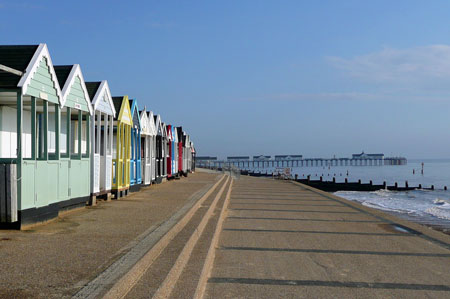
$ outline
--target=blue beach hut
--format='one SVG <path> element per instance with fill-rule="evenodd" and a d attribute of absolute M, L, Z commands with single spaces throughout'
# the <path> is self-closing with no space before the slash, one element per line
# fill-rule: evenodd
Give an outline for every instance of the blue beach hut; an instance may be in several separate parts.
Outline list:
<path fill-rule="evenodd" d="M 130 100 L 130 103 L 132 119 L 133 124 L 131 128 L 131 147 L 130 170 L 130 191 L 133 192 L 138 191 L 142 182 L 141 157 L 141 129 L 142 129 L 140 116 L 137 101 L 136 99 Z"/>

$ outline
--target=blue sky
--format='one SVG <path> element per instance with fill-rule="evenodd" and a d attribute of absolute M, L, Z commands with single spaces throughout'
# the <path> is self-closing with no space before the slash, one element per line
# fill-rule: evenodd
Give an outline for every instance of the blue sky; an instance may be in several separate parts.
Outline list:
<path fill-rule="evenodd" d="M 113 95 L 127 94 L 139 100 L 139 105 L 162 115 L 163 122 L 182 126 L 190 133 L 200 155 L 302 154 L 307 157 L 347 156 L 361 150 L 417 158 L 450 158 L 450 1 L 164 1 L 0 1 L 0 44 L 33 44 L 43 42 L 48 44 L 54 65 L 80 63 L 86 81 L 108 79 Z"/>

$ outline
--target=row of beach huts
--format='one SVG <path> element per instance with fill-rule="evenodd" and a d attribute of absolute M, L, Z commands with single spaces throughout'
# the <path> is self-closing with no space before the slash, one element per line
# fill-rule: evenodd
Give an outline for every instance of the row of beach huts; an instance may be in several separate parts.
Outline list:
<path fill-rule="evenodd" d="M 137 191 L 143 186 L 185 176 L 194 170 L 195 150 L 189 135 L 183 129 L 163 122 L 161 116 L 149 111 L 136 100 L 126 96 L 112 96 L 107 81 L 85 82 L 79 65 L 54 66 L 46 44 L 34 45 L 0 46 L 0 226 L 21 228 L 27 225 L 56 218 L 61 211 L 94 203 L 98 198 L 117 199 Z"/>

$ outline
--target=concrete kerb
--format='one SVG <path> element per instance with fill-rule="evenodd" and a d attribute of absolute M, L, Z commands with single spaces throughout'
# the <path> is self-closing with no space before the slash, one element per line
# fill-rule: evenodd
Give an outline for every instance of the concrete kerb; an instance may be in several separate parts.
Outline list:
<path fill-rule="evenodd" d="M 194 296 L 195 299 L 203 298 L 206 290 L 207 282 L 211 274 L 214 263 L 216 249 L 218 245 L 220 233 L 223 227 L 223 223 L 228 213 L 228 207 L 231 195 L 232 186 L 234 181 L 232 179 L 221 211 L 212 240 L 210 245 L 200 277 Z"/>
<path fill-rule="evenodd" d="M 221 197 L 228 183 L 229 179 L 228 177 L 227 180 L 219 191 L 199 224 L 183 248 L 177 259 L 175 263 L 172 267 L 170 271 L 152 298 L 160 299 L 165 298 L 169 298 L 170 295 L 183 270 L 188 262 L 191 254 L 193 250 L 204 230 L 210 218 L 211 218 L 219 200 Z"/>
<path fill-rule="evenodd" d="M 226 176 L 222 176 L 213 184 L 209 184 L 191 196 L 187 203 L 166 221 L 159 225 L 149 228 L 136 239 L 141 241 L 132 242 L 136 244 L 125 254 L 113 263 L 105 270 L 87 284 L 72 297 L 75 298 L 95 298 L 99 297 L 106 292 L 113 298 L 120 298 L 114 294 L 120 294 L 112 291 L 119 289 L 128 283 L 136 283 L 146 270 L 170 241 L 184 226 L 202 204 L 216 188 Z"/>

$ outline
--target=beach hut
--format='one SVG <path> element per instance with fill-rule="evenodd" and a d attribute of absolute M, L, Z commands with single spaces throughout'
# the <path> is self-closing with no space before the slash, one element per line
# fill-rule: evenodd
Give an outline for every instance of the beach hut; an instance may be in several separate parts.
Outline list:
<path fill-rule="evenodd" d="M 156 146 L 156 142 L 157 130 L 154 115 L 152 111 L 148 112 L 147 113 L 149 123 L 149 125 L 151 128 L 151 153 L 150 151 L 151 157 L 151 181 L 153 184 L 156 180 L 157 167 L 156 158 L 157 153 Z"/>
<path fill-rule="evenodd" d="M 167 125 L 166 127 L 166 131 L 167 137 L 166 136 L 167 142 L 167 152 L 166 157 L 167 163 L 166 161 L 167 169 L 167 177 L 168 179 L 172 178 L 172 150 L 173 142 L 172 127 L 171 125 Z"/>
<path fill-rule="evenodd" d="M 61 91 L 46 44 L 25 46 L 0 46 L 0 199 L 0 223 L 13 223 L 20 227 L 25 224 L 43 221 L 58 216 L 59 203 L 67 200 L 68 194 L 58 194 L 59 174 L 59 143 L 57 131 L 59 125 L 57 123 L 60 110 Z M 50 114 L 53 121 L 49 121 Z"/>
<path fill-rule="evenodd" d="M 173 138 L 172 145 L 172 172 L 174 176 L 178 177 L 178 136 L 176 127 L 172 126 L 172 134 Z"/>
<path fill-rule="evenodd" d="M 156 181 L 157 183 L 161 183 L 164 175 L 163 174 L 164 165 L 163 160 L 164 155 L 163 142 L 163 128 L 161 120 L 159 115 L 154 116 L 154 117 L 157 135 L 156 133 Z"/>
<path fill-rule="evenodd" d="M 130 185 L 130 169 L 131 147 L 131 128 L 133 124 L 132 119 L 128 96 L 112 97 L 116 113 L 113 125 L 113 155 L 112 191 L 116 199 L 128 194 Z"/>
<path fill-rule="evenodd" d="M 182 127 L 178 127 L 175 129 L 177 129 L 178 147 L 178 172 L 181 176 L 183 173 L 183 131 Z"/>
<path fill-rule="evenodd" d="M 163 181 L 167 179 L 167 166 L 168 142 L 168 138 L 166 124 L 162 122 L 161 124 L 162 126 L 162 173 Z"/>
<path fill-rule="evenodd" d="M 91 117 L 91 139 L 91 201 L 94 205 L 97 197 L 103 197 L 107 200 L 111 199 L 112 177 L 112 164 L 113 142 L 113 124 L 116 113 L 107 81 L 99 82 L 86 82 L 86 87 L 89 94 L 94 112 Z"/>
<path fill-rule="evenodd" d="M 132 122 L 131 135 L 131 147 L 130 170 L 130 191 L 133 192 L 139 191 L 142 180 L 141 173 L 142 175 L 141 166 L 141 124 L 137 101 L 138 100 L 134 99 L 128 101 L 131 109 Z"/>
<path fill-rule="evenodd" d="M 86 92 L 79 67 L 73 66 L 66 78 L 67 84 L 64 97 L 46 44 L 22 46 L 0 46 L 0 215 L 0 222 L 19 228 L 32 223 L 40 222 L 57 217 L 60 210 L 84 205 L 89 198 L 86 192 L 89 187 L 89 173 L 82 169 L 89 168 L 89 116 L 89 98 Z M 80 92 L 78 96 L 80 109 L 75 109 L 74 121 L 68 121 L 71 114 L 75 89 Z M 84 178 L 74 178 L 74 184 L 69 184 L 70 174 L 81 174 Z M 70 171 L 70 154 L 73 154 L 75 170 Z M 64 114 L 60 112 L 65 103 Z"/>
<path fill-rule="evenodd" d="M 62 90 L 61 110 L 60 119 L 60 164 L 59 173 L 61 174 L 59 186 L 62 190 L 68 189 L 68 198 L 72 199 L 76 202 L 80 199 L 84 199 L 89 198 L 91 193 L 90 142 L 90 119 L 93 111 L 90 99 L 81 70 L 80 65 L 64 65 L 62 66 L 54 66 L 55 72 Z M 49 121 L 53 122 L 50 114 Z"/>
<path fill-rule="evenodd" d="M 183 149 L 184 155 L 184 172 L 186 176 L 190 171 L 190 157 L 191 153 L 190 148 L 190 135 L 184 133 L 185 138 L 184 143 L 184 151 Z"/>
<path fill-rule="evenodd" d="M 148 113 L 144 107 L 144 110 L 140 112 L 141 130 L 141 149 L 142 177 L 142 181 L 144 185 L 150 185 L 153 180 L 154 171 L 151 170 L 155 168 L 154 165 L 154 153 L 153 155 L 154 143 L 155 129 L 153 117 L 153 113 Z"/>
<path fill-rule="evenodd" d="M 195 172 L 195 160 L 196 152 L 194 146 L 194 144 L 191 140 L 190 144 L 191 154 L 190 160 L 191 158 L 190 165 L 190 170 L 191 172 Z"/>

